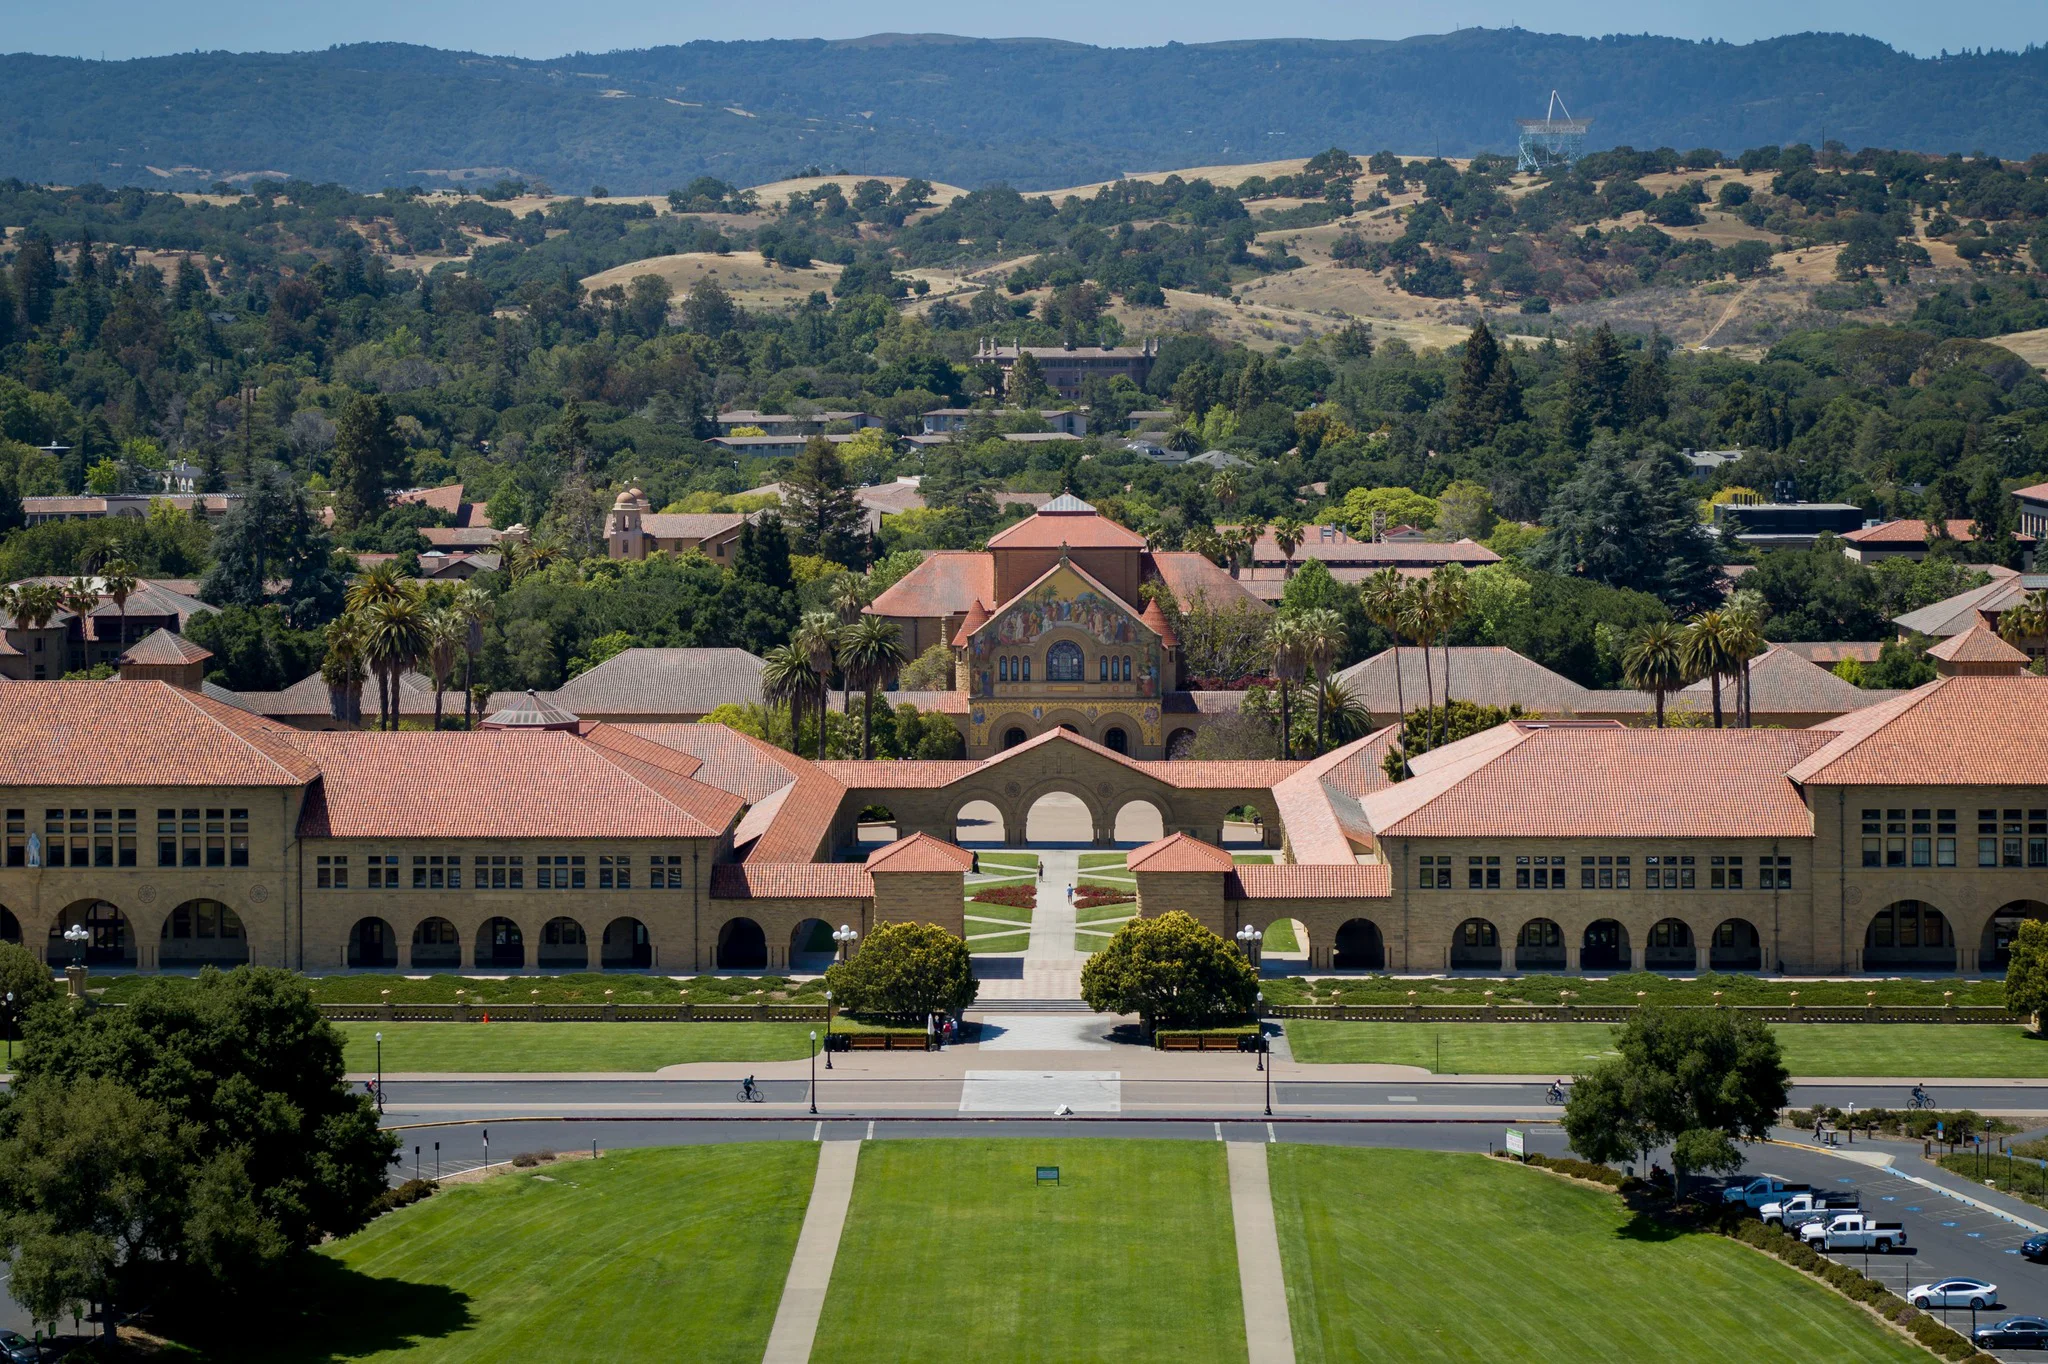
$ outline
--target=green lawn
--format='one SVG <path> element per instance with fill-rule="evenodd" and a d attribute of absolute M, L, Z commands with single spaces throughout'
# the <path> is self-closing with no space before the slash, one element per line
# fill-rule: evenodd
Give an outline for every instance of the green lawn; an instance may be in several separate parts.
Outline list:
<path fill-rule="evenodd" d="M 1301 951 L 1291 920 L 1281 919 L 1263 927 L 1264 937 L 1261 944 L 1262 951 L 1290 953 Z"/>
<path fill-rule="evenodd" d="M 964 912 L 969 918 L 994 919 L 1018 923 L 1030 923 L 1034 911 L 1030 908 L 970 900 L 966 902 Z"/>
<path fill-rule="evenodd" d="M 1075 950 L 1091 955 L 1101 951 L 1109 944 L 1111 937 L 1110 932 L 1094 932 L 1078 929 L 1075 935 Z"/>
<path fill-rule="evenodd" d="M 1110 920 L 1121 920 L 1135 917 L 1138 906 L 1135 902 L 1090 906 L 1078 906 L 1075 911 L 1077 923 L 1089 923 Z"/>
<path fill-rule="evenodd" d="M 1276 861 L 1277 853 L 1268 851 L 1255 853 L 1233 852 L 1233 861 L 1238 864 L 1270 864 Z"/>
<path fill-rule="evenodd" d="M 1610 1049 L 1612 1028 L 1605 1024 L 1425 1024 L 1289 1020 L 1285 1026 L 1295 1060 L 1306 1062 L 1386 1062 L 1434 1068 L 1439 1038 L 1445 1073 L 1558 1075 L 1584 1068 Z M 2005 1078 L 2048 1078 L 2048 1043 L 2029 1037 L 2022 1029 L 1997 1025 L 1881 1024 L 1800 1024 L 1775 1027 L 1788 1069 L 1796 1076 L 1851 1076 Z"/>
<path fill-rule="evenodd" d="M 852 1203 L 812 1359 L 813 1364 L 934 1364 L 1056 1361 L 1060 1364 L 1201 1364 L 1245 1360 L 1244 1330 L 1223 1148 L 1212 1142 L 969 1139 L 871 1142 L 862 1152 Z M 1061 1185 L 1035 1186 L 1036 1165 L 1059 1165 Z"/>
<path fill-rule="evenodd" d="M 449 1072 L 653 1071 L 665 1065 L 701 1061 L 764 1061 L 796 1059 L 809 1054 L 809 1023 L 524 1023 L 465 1024 L 432 1022 L 334 1023 L 346 1040 L 346 1066 L 350 1072 L 369 1073 L 377 1067 L 375 1033 L 383 1032 L 382 1062 L 385 1072 Z M 833 1026 L 848 1031 L 860 1026 L 840 1018 Z"/>
<path fill-rule="evenodd" d="M 1020 886 L 1032 886 L 1037 884 L 1037 878 L 1030 876 L 999 876 L 1001 877 L 969 878 L 965 888 L 971 893 L 978 893 L 984 890 Z"/>
<path fill-rule="evenodd" d="M 1079 855 L 1078 866 L 1082 869 L 1124 868 L 1126 864 L 1126 854 L 1121 852 L 1087 852 Z"/>
<path fill-rule="evenodd" d="M 1018 868 L 1035 871 L 1041 863 L 1036 853 L 1015 851 L 992 852 L 985 851 L 978 854 L 979 865 L 986 869 L 1009 868 Z"/>
<path fill-rule="evenodd" d="M 1025 951 L 1029 947 L 1029 932 L 1001 933 L 982 936 L 969 936 L 967 944 L 971 954 Z"/>
<path fill-rule="evenodd" d="M 302 1340 L 292 1348 L 243 1330 L 205 1352 L 208 1359 L 405 1361 L 409 1364 L 569 1364 L 662 1359 L 756 1363 L 762 1357 L 813 1182 L 818 1147 L 806 1142 L 682 1147 L 613 1153 L 598 1161 L 565 1163 L 446 1190 L 325 1249 Z"/>
<path fill-rule="evenodd" d="M 1359 1360 L 1589 1362 L 1684 1364 L 1742 1360 L 1913 1361 L 1928 1357 L 1829 1290 L 1731 1240 L 1706 1234 L 1674 1236 L 1637 1226 L 1616 1196 L 1481 1156 L 1278 1144 L 1267 1148 L 1296 1356 L 1300 1364 Z"/>

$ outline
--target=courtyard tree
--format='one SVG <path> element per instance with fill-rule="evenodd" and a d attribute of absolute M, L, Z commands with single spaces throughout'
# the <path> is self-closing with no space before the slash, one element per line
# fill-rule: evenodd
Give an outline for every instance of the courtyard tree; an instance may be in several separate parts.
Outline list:
<path fill-rule="evenodd" d="M 2011 946 L 2004 984 L 2005 1004 L 2010 1012 L 2029 1015 L 2035 1032 L 2041 1032 L 2043 1014 L 2048 1012 L 2048 923 L 2034 918 L 2021 921 Z"/>
<path fill-rule="evenodd" d="M 1614 1034 L 1618 1058 L 1603 1062 L 1575 1078 L 1562 1120 L 1572 1149 L 1587 1160 L 1606 1162 L 1634 1158 L 1647 1163 L 1651 1151 L 1670 1144 L 1675 1180 L 1689 1173 L 1739 1170 L 1744 1160 L 1736 1142 L 1763 1140 L 1787 1100 L 1790 1082 L 1775 1036 L 1762 1021 L 1727 1010 L 1676 1010 L 1652 1006 L 1641 1009 Z"/>
<path fill-rule="evenodd" d="M 1084 1002 L 1101 1013 L 1137 1013 L 1146 1027 L 1201 1024 L 1215 1019 L 1241 1017 L 1253 1009 L 1258 991 L 1257 978 L 1244 953 L 1184 912 L 1171 910 L 1163 915 L 1134 919 L 1126 923 L 1083 967 L 1081 989 Z"/>
<path fill-rule="evenodd" d="M 850 959 L 828 968 L 825 981 L 839 1007 L 848 1013 L 901 1017 L 960 1013 L 974 1002 L 978 989 L 965 942 L 937 925 L 898 922 L 878 924 L 871 930 Z"/>

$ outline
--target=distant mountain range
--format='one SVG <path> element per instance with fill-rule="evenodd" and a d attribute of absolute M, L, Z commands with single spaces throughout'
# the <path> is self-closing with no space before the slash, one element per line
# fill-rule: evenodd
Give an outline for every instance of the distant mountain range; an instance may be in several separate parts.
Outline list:
<path fill-rule="evenodd" d="M 48 182 L 187 188 L 267 171 L 370 188 L 526 176 L 575 193 L 601 182 L 616 194 L 664 190 L 706 173 L 745 185 L 782 177 L 814 164 L 835 171 L 912 174 L 958 184 L 1050 188 L 1145 170 L 1304 156 L 1326 147 L 1453 155 L 1514 148 L 1514 117 L 1541 115 L 1553 88 L 1594 125 L 1591 145 L 1741 148 L 1798 141 L 2026 156 L 2048 148 L 2048 49 L 1917 58 L 1863 37 L 1806 33 L 1741 46 L 1653 37 L 1587 38 L 1474 29 L 1395 42 L 1278 40 L 1114 50 L 1070 42 L 891 35 L 844 41 L 712 42 L 533 61 L 386 43 L 291 54 L 197 53 L 110 63 L 30 55 L 0 56 L 0 174 Z"/>

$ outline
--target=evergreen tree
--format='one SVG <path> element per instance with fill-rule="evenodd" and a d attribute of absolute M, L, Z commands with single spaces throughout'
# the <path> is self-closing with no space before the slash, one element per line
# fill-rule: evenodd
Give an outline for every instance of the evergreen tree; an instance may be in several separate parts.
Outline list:
<path fill-rule="evenodd" d="M 337 419 L 331 469 L 335 523 L 342 530 L 352 530 L 378 515 L 384 509 L 390 489 L 400 472 L 403 452 L 389 404 L 381 395 L 352 395 L 344 404 Z"/>
<path fill-rule="evenodd" d="M 1574 343 L 1568 355 L 1564 379 L 1564 397 L 1559 420 L 1559 434 L 1569 447 L 1585 448 L 1598 428 L 1619 429 L 1625 408 L 1623 396 L 1629 369 L 1611 328 L 1604 324 Z"/>
<path fill-rule="evenodd" d="M 1010 403 L 1020 406 L 1031 406 L 1050 397 L 1052 392 L 1045 381 L 1034 355 L 1025 349 L 1016 357 L 1009 372 L 1004 394 Z"/>
<path fill-rule="evenodd" d="M 1628 423 L 1635 427 L 1664 419 L 1668 414 L 1669 377 L 1667 363 L 1670 343 L 1658 334 L 1630 368 L 1623 392 L 1622 408 Z"/>
<path fill-rule="evenodd" d="M 868 558 L 868 538 L 864 526 L 864 513 L 850 486 L 836 447 L 822 437 L 811 438 L 795 462 L 788 477 L 788 525 L 792 546 L 797 553 L 818 555 L 851 568 L 861 568 Z"/>
<path fill-rule="evenodd" d="M 314 518 L 302 494 L 275 465 L 262 468 L 240 502 L 224 516 L 211 542 L 215 563 L 202 580 L 200 594 L 208 601 L 224 606 L 257 607 L 271 600 L 265 583 L 282 579 L 287 585 L 281 596 L 290 625 L 307 630 L 338 614 L 346 584 L 335 564 L 332 539 Z"/>
<path fill-rule="evenodd" d="M 48 238 L 39 230 L 33 230 L 24 237 L 14 259 L 13 268 L 14 294 L 23 319 L 31 327 L 39 327 L 49 320 L 54 305 L 57 282 L 56 262 Z"/>
<path fill-rule="evenodd" d="M 1502 363 L 1501 349 L 1490 330 L 1483 321 L 1474 326 L 1466 341 L 1454 393 L 1454 403 L 1450 416 L 1454 446 L 1461 449 L 1485 443 L 1492 431 L 1489 406 L 1497 371 Z"/>
<path fill-rule="evenodd" d="M 1534 567 L 1654 594 L 1675 612 L 1688 615 L 1718 598 L 1714 542 L 1698 521 L 1689 492 L 1667 456 L 1652 456 L 1630 463 L 1611 442 L 1596 442 L 1575 476 L 1558 490 L 1542 519 L 1550 531 L 1529 554 Z"/>
<path fill-rule="evenodd" d="M 792 591 L 794 583 L 789 557 L 789 540 L 780 513 L 770 510 L 742 526 L 738 540 L 733 567 L 735 578 L 783 592 Z"/>

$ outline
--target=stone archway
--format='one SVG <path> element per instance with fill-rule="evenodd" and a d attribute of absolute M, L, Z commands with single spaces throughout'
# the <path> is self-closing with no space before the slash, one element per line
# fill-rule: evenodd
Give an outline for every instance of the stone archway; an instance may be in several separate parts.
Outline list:
<path fill-rule="evenodd" d="M 1040 794 L 1026 809 L 1024 824 L 1024 842 L 1028 844 L 1047 844 L 1057 846 L 1093 846 L 1097 824 L 1094 809 L 1087 800 L 1070 791 L 1055 789 Z"/>
<path fill-rule="evenodd" d="M 534 962 L 540 968 L 583 970 L 589 967 L 589 951 L 585 931 L 576 919 L 565 916 L 555 916 L 543 924 Z"/>
<path fill-rule="evenodd" d="M 1002 810 L 992 802 L 984 799 L 976 799 L 964 803 L 955 814 L 953 841 L 961 845 L 1003 845 L 1006 841 L 1006 821 Z"/>
<path fill-rule="evenodd" d="M 653 964 L 652 946 L 646 925 L 637 918 L 626 916 L 613 919 L 603 930 L 600 961 L 602 969 L 645 969 Z"/>
<path fill-rule="evenodd" d="M 1494 924 L 1484 919 L 1472 918 L 1464 921 L 1453 932 L 1448 952 L 1448 967 L 1452 970 L 1480 970 L 1499 971 L 1502 963 L 1502 952 L 1498 933 Z"/>
<path fill-rule="evenodd" d="M 1119 844 L 1145 844 L 1166 837 L 1166 815 L 1157 802 L 1141 797 L 1128 800 L 1117 810 L 1113 833 L 1114 841 Z"/>
<path fill-rule="evenodd" d="M 1130 734 L 1122 725 L 1111 725 L 1104 729 L 1102 741 L 1103 746 L 1120 755 L 1128 756 L 1130 752 Z"/>
<path fill-rule="evenodd" d="M 2012 901 L 2000 906 L 1987 923 L 1981 937 L 1978 962 L 1979 970 L 1985 973 L 1996 973 L 2005 971 L 2009 963 L 2011 945 L 2017 934 L 2020 923 L 2030 919 L 2048 920 L 2048 905 L 2036 900 L 2022 899 Z"/>
<path fill-rule="evenodd" d="M 859 811 L 856 823 L 855 840 L 857 846 L 871 848 L 884 846 L 897 840 L 899 836 L 899 823 L 896 815 L 890 807 L 880 804 L 869 804 Z"/>
<path fill-rule="evenodd" d="M 1626 971 L 1633 968 L 1633 957 L 1627 928 L 1617 920 L 1603 919 L 1591 923 L 1584 932 L 1579 966 L 1585 971 Z"/>
<path fill-rule="evenodd" d="M 1651 926 L 1645 945 L 1643 969 L 1650 971 L 1696 971 L 1698 965 L 1697 948 L 1689 925 L 1680 919 L 1666 918 Z"/>
<path fill-rule="evenodd" d="M 480 927 L 476 938 L 474 964 L 479 969 L 523 969 L 526 961 L 526 951 L 521 930 L 516 922 L 502 915 L 486 919 Z"/>
<path fill-rule="evenodd" d="M 1192 758 L 1196 739 L 1195 730 L 1185 727 L 1173 729 L 1168 735 L 1165 744 L 1165 755 L 1168 760 L 1184 760 Z"/>
<path fill-rule="evenodd" d="M 230 966 L 246 963 L 251 959 L 245 926 L 235 912 L 223 903 L 208 899 L 193 899 L 179 904 L 165 916 L 159 936 L 158 965 L 163 967 Z"/>
<path fill-rule="evenodd" d="M 1290 917 L 1280 917 L 1260 926 L 1263 936 L 1259 944 L 1260 962 L 1287 968 L 1306 968 L 1314 962 L 1313 946 L 1307 926 L 1303 921 Z"/>
<path fill-rule="evenodd" d="M 1567 968 L 1568 960 L 1562 930 L 1556 922 L 1542 917 L 1525 922 L 1517 936 L 1513 965 L 1518 972 L 1561 973 Z"/>
<path fill-rule="evenodd" d="M 1265 812 L 1257 806 L 1248 803 L 1228 809 L 1217 840 L 1221 846 L 1265 847 Z"/>
<path fill-rule="evenodd" d="M 1709 967 L 1716 971 L 1760 971 L 1764 965 L 1760 934 L 1756 926 L 1743 918 L 1725 920 L 1716 927 L 1710 944 Z"/>
<path fill-rule="evenodd" d="M 1383 936 L 1377 924 L 1366 918 L 1354 918 L 1340 925 L 1334 936 L 1333 970 L 1385 970 L 1385 952 Z"/>
<path fill-rule="evenodd" d="M 370 916 L 358 920 L 349 931 L 345 953 L 345 964 L 352 969 L 390 969 L 398 966 L 397 937 L 390 924 L 380 916 Z"/>
<path fill-rule="evenodd" d="M 807 918 L 798 923 L 791 932 L 787 958 L 790 970 L 808 973 L 821 973 L 832 964 L 836 946 L 832 937 L 833 927 L 829 922 L 816 918 Z"/>
<path fill-rule="evenodd" d="M 82 958 L 86 965 L 134 968 L 137 962 L 135 935 L 128 917 L 113 903 L 102 900 L 84 900 L 73 903 L 53 922 L 49 931 L 45 960 L 53 966 L 61 966 Z M 87 936 L 82 946 L 76 945 L 63 935 L 74 926 L 84 928 Z"/>
<path fill-rule="evenodd" d="M 19 920 L 12 911 L 0 905 L 0 941 L 10 942 L 18 944 L 23 943 L 23 934 Z"/>
<path fill-rule="evenodd" d="M 410 965 L 417 969 L 449 968 L 460 970 L 462 963 L 462 937 L 453 922 L 438 916 L 429 916 L 416 924 L 411 936 Z"/>
<path fill-rule="evenodd" d="M 1954 971 L 1957 960 L 1955 936 L 1947 918 L 1938 908 L 1915 899 L 1895 901 L 1874 913 L 1866 929 L 1862 963 L 1865 970 Z"/>
<path fill-rule="evenodd" d="M 720 927 L 717 944 L 716 967 L 721 970 L 764 970 L 768 960 L 765 934 L 760 924 L 750 918 L 738 917 L 727 921 Z"/>

